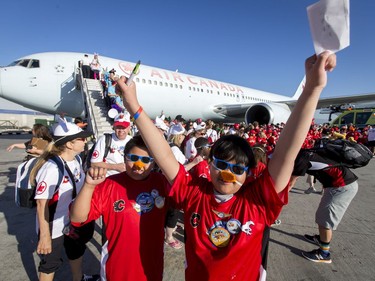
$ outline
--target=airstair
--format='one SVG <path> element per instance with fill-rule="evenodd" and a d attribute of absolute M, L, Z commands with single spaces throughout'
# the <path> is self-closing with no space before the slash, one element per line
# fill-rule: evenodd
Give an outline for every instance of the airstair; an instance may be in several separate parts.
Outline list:
<path fill-rule="evenodd" d="M 79 74 L 78 72 L 77 77 L 79 81 L 82 81 L 79 86 L 81 86 L 81 91 L 83 95 L 85 102 L 86 112 L 88 127 L 87 129 L 94 133 L 94 142 L 101 136 L 105 133 L 112 133 L 112 120 L 107 116 L 108 110 L 105 101 L 103 97 L 103 87 L 100 80 L 91 79 L 83 78 L 80 72 Z"/>

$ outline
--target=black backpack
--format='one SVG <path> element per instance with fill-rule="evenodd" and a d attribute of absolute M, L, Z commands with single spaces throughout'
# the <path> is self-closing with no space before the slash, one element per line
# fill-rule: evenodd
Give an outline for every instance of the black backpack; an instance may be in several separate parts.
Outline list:
<path fill-rule="evenodd" d="M 94 144 L 90 149 L 87 154 L 85 158 L 83 167 L 86 172 L 91 166 L 91 161 L 92 155 L 95 149 L 96 144 Z M 103 157 L 103 160 L 107 157 L 108 153 L 109 153 L 112 140 L 112 134 L 106 133 L 104 134 L 105 138 L 105 149 Z"/>
<path fill-rule="evenodd" d="M 37 185 L 36 182 L 30 184 L 30 179 L 29 179 L 32 168 L 34 167 L 38 159 L 37 158 L 33 158 L 29 160 L 20 164 L 17 169 L 15 197 L 16 204 L 20 207 L 34 208 L 36 205 L 36 200 L 34 199 Z M 64 174 L 64 164 L 58 156 L 54 156 L 49 159 L 56 163 L 58 167 L 59 172 L 59 176 L 56 187 L 54 193 L 58 190 L 61 183 L 62 183 Z M 75 157 L 80 164 L 82 159 L 78 156 Z"/>
<path fill-rule="evenodd" d="M 372 152 L 365 146 L 363 144 L 351 142 L 347 140 L 341 139 L 332 140 L 326 139 L 321 139 L 316 142 L 314 147 L 312 150 L 322 156 L 328 158 L 337 162 L 341 165 L 353 169 L 366 166 L 369 163 L 373 156 Z"/>

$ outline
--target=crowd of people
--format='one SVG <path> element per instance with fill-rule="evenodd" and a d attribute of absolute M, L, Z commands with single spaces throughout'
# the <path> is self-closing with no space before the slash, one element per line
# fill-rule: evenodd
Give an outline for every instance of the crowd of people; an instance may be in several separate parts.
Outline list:
<path fill-rule="evenodd" d="M 83 151 L 86 139 L 91 134 L 78 126 L 63 119 L 54 127 L 48 145 L 32 172 L 32 179 L 36 184 L 38 246 L 37 251 L 41 256 L 39 280 L 53 280 L 54 274 L 61 264 L 61 253 L 64 248 L 70 262 L 74 281 L 87 280 L 99 280 L 99 276 L 83 275 L 81 268 L 86 239 L 79 239 L 80 229 L 94 230 L 87 225 L 102 217 L 103 224 L 102 267 L 99 272 L 103 280 L 162 280 L 164 244 L 179 250 L 183 245 L 173 237 L 179 209 L 184 212 L 186 265 L 185 280 L 217 280 L 221 279 L 258 280 L 265 274 L 269 230 L 288 201 L 288 192 L 293 186 L 293 180 L 307 173 L 321 181 L 325 190 L 346 190 L 345 195 L 340 197 L 340 191 L 330 197 L 331 192 L 324 192 L 316 216 L 319 235 L 304 235 L 307 240 L 320 246 L 317 250 L 301 253 L 306 259 L 316 262 L 331 263 L 330 244 L 333 234 L 357 190 L 356 176 L 347 168 L 332 169 L 327 180 L 327 169 L 318 172 L 312 168 L 313 156 L 303 152 L 324 136 L 330 138 L 342 138 L 368 145 L 374 152 L 375 128 L 370 126 L 360 129 L 351 124 L 337 128 L 311 122 L 320 94 L 327 82 L 326 71 L 331 71 L 336 65 L 335 55 L 326 52 L 320 55 L 308 58 L 305 63 L 306 73 L 306 86 L 287 123 L 263 125 L 256 122 L 249 124 L 216 124 L 211 120 L 185 120 L 180 114 L 172 120 L 163 113 L 152 121 L 138 102 L 135 83 L 126 86 L 126 77 L 115 78 L 115 71 L 109 72 L 106 78 L 106 95 L 118 111 L 113 124 L 113 133 L 99 138 L 89 157 L 90 162 L 85 176 L 81 162 L 77 156 Z M 64 164 L 63 182 L 59 183 L 59 165 L 56 161 L 56 156 Z M 319 159 L 327 166 L 333 164 L 326 159 Z M 339 211 L 333 211 L 328 206 L 340 206 Z M 83 60 L 82 71 L 89 64 Z M 21 146 L 13 145 L 8 150 Z"/>

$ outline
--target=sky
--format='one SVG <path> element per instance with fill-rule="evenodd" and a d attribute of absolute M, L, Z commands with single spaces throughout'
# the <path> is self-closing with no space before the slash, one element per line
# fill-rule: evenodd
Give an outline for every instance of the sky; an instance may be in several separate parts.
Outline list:
<path fill-rule="evenodd" d="M 317 0 L 264 0 L 260 1 L 242 0 L 188 1 L 168 0 L 148 1 L 144 0 L 111 2 L 94 0 L 89 1 L 55 0 L 44 1 L 14 0 L 2 2 L 0 13 L 0 66 L 6 65 L 20 57 L 34 53 L 52 51 L 68 51 L 92 53 L 128 61 L 135 62 L 140 59 L 143 64 L 217 80 L 289 96 L 293 95 L 304 74 L 304 60 L 314 52 L 306 8 Z M 362 94 L 375 92 L 375 15 L 375 0 L 352 0 L 350 4 L 350 46 L 337 53 L 338 64 L 334 72 L 329 74 L 329 83 L 321 96 L 337 96 Z M 4 103 L 0 100 L 0 109 Z"/>

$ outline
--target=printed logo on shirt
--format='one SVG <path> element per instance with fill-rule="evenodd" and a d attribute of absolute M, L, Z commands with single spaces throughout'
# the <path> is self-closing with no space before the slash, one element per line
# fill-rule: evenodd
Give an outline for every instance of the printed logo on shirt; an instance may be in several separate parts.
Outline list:
<path fill-rule="evenodd" d="M 144 193 L 139 194 L 136 199 L 136 202 L 140 207 L 141 214 L 149 212 L 153 209 L 154 205 L 154 198 L 151 194 L 147 192 L 142 192 Z"/>
<path fill-rule="evenodd" d="M 124 210 L 125 208 L 125 201 L 123 199 L 119 199 L 121 200 L 118 200 L 113 203 L 114 211 L 116 212 L 120 212 Z"/>
<path fill-rule="evenodd" d="M 199 224 L 201 220 L 201 215 L 197 213 L 192 213 L 191 217 L 190 218 L 190 222 L 193 228 L 196 228 Z"/>
<path fill-rule="evenodd" d="M 43 181 L 39 183 L 36 189 L 36 194 L 39 195 L 43 193 L 47 188 L 47 186 L 46 182 Z"/>
<path fill-rule="evenodd" d="M 94 152 L 92 154 L 92 159 L 97 159 L 99 157 L 99 153 L 98 150 L 94 150 Z"/>
<path fill-rule="evenodd" d="M 63 183 L 68 183 L 69 181 L 69 177 L 67 176 L 66 175 L 63 179 Z"/>

